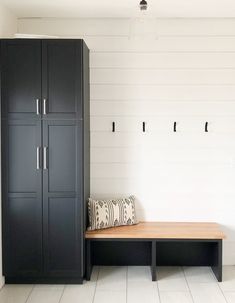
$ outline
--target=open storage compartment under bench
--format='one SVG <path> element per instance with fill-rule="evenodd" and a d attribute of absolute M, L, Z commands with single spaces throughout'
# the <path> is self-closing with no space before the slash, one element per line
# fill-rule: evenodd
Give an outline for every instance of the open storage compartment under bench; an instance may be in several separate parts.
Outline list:
<path fill-rule="evenodd" d="M 168 223 L 146 222 L 141 222 L 140 224 L 132 226 L 118 227 L 96 231 L 90 231 L 86 233 L 86 279 L 89 281 L 93 265 L 109 265 L 116 266 L 139 265 L 147 265 L 151 266 L 152 278 L 153 282 L 157 279 L 156 274 L 156 266 L 211 266 L 212 269 L 218 281 L 222 281 L 222 240 L 226 237 L 220 229 L 218 224 L 214 223 Z"/>

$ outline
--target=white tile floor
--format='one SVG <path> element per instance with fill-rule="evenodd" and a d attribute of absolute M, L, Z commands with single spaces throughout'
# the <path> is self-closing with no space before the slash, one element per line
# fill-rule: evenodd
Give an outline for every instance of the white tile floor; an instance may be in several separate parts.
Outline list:
<path fill-rule="evenodd" d="M 235 266 L 225 266 L 223 270 L 224 280 L 221 284 L 217 282 L 210 268 L 200 267 L 191 268 L 171 267 L 159 267 L 157 271 L 158 275 L 158 282 L 151 282 L 150 267 L 106 267 L 94 268 L 91 281 L 80 285 L 6 285 L 0 292 L 0 303 L 100 303 L 235 303 Z"/>

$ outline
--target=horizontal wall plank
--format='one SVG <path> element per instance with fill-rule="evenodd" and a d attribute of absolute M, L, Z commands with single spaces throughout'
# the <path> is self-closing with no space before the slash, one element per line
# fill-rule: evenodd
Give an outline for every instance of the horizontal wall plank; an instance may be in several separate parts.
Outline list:
<path fill-rule="evenodd" d="M 169 70 L 161 69 L 107 69 L 98 68 L 100 69 L 91 69 L 90 74 L 90 80 L 91 84 L 106 84 L 145 85 L 172 85 L 176 84 L 185 85 L 195 84 L 200 85 L 206 84 L 213 85 L 231 84 L 235 84 L 235 69 L 220 69 L 216 70 L 204 69 L 185 69 L 173 69 Z"/>
<path fill-rule="evenodd" d="M 128 36 L 130 33 L 130 19 L 91 19 L 87 18 L 79 19 L 69 19 L 63 18 L 59 19 L 53 18 L 42 18 L 38 19 L 32 18 L 20 18 L 18 21 L 18 32 L 21 33 L 48 35 L 57 35 L 60 37 L 83 37 L 91 35 L 94 36 L 114 35 L 119 36 Z M 195 19 L 166 19 L 168 18 L 160 19 L 158 17 L 157 21 L 156 32 L 158 36 L 164 35 L 177 36 L 218 36 L 235 35 L 235 20 L 231 18 L 222 19 Z"/>
<path fill-rule="evenodd" d="M 156 68 L 235 68 L 235 53 L 207 53 L 209 52 L 202 53 L 198 52 L 190 53 L 134 53 L 123 52 L 125 53 L 117 52 L 105 52 L 101 53 L 97 52 L 93 52 L 90 56 L 90 64 L 91 68 L 126 68 L 124 69 L 133 68 L 147 68 L 151 69 Z"/>
<path fill-rule="evenodd" d="M 215 98 L 218 100 L 235 100 L 235 85 L 226 85 L 220 86 L 216 85 L 210 86 L 191 86 L 193 85 L 182 86 L 170 85 L 172 86 L 157 85 L 150 85 L 146 86 L 142 85 L 134 85 L 130 86 L 126 85 L 91 85 L 90 89 L 91 99 L 95 100 L 152 100 L 150 99 L 169 100 L 215 100 Z"/>
<path fill-rule="evenodd" d="M 199 214 L 204 204 L 204 210 L 208 206 L 212 211 L 214 204 L 219 210 L 219 207 L 222 215 L 226 210 L 223 206 L 226 204 L 229 210 L 234 206 L 234 191 L 223 192 L 219 192 L 216 194 L 214 190 L 208 192 L 205 185 L 201 191 L 199 191 L 197 196 L 193 195 L 192 196 L 193 188 L 183 190 L 178 190 L 176 194 L 168 189 L 167 191 L 161 191 L 161 183 L 157 184 L 157 182 L 151 184 L 155 188 L 155 192 L 148 192 L 144 195 L 145 191 L 141 191 L 140 181 L 132 178 L 126 179 L 116 178 L 118 179 L 104 178 L 92 178 L 91 183 L 92 189 L 97 190 L 92 193 L 93 198 L 105 199 L 125 197 L 125 196 L 134 195 L 136 199 L 136 204 L 138 209 L 146 210 L 151 209 L 157 210 L 164 209 L 169 212 L 170 205 L 175 206 L 184 201 L 186 209 L 191 208 L 191 214 L 193 205 L 197 204 L 198 208 L 195 208 L 195 213 L 200 207 Z M 224 201 L 225 204 L 221 205 L 220 201 Z M 203 202 L 203 201 L 207 201 L 206 206 Z M 106 182 L 106 188 L 103 187 Z M 150 206 L 145 208 L 145 205 Z M 119 187 L 120 192 L 117 191 Z M 116 192 L 114 189 L 116 186 Z"/>
<path fill-rule="evenodd" d="M 170 165 L 175 163 L 198 164 L 220 164 L 231 165 L 235 164 L 235 149 L 225 150 L 227 149 L 219 149 L 216 153 L 211 151 L 211 149 L 206 149 L 198 148 L 194 149 L 190 147 L 185 148 L 172 149 L 164 148 L 160 148 L 154 147 L 148 150 L 144 145 L 139 148 L 131 147 L 119 147 L 115 148 L 103 147 L 97 148 L 93 147 L 91 150 L 91 163 L 97 164 L 98 163 L 133 163 L 137 164 L 148 163 L 164 163 Z"/>
<path fill-rule="evenodd" d="M 199 189 L 202 184 L 209 186 L 204 181 L 210 178 L 214 185 L 225 176 L 233 179 L 235 176 L 235 172 L 230 163 L 226 165 L 223 163 L 194 163 L 170 162 L 171 166 L 165 166 L 170 163 L 164 161 L 160 161 L 156 163 L 143 162 L 138 165 L 135 163 L 93 163 L 91 167 L 91 178 L 135 178 L 143 182 L 147 177 L 150 183 L 148 186 L 154 186 L 155 182 L 169 189 L 168 185 L 174 183 L 174 184 L 181 183 L 182 189 L 185 187 L 185 182 L 190 183 L 190 187 L 194 188 L 195 184 L 200 184 Z M 235 184 L 229 179 L 228 183 Z M 194 173 L 190 174 L 193 168 Z M 218 170 L 222 173 L 218 174 Z M 222 186 L 227 186 L 226 183 Z M 215 176 L 212 179 L 211 176 Z M 144 183 L 142 186 L 146 186 Z"/>
<path fill-rule="evenodd" d="M 159 207 L 157 204 L 155 208 L 146 207 L 148 208 L 137 208 L 137 218 L 141 221 L 175 221 L 205 222 L 218 222 L 222 225 L 225 230 L 226 235 L 230 241 L 235 240 L 234 234 L 231 229 L 227 229 L 227 222 L 232 222 L 232 217 L 231 212 L 234 208 L 229 206 L 226 213 L 221 208 L 216 208 L 216 206 L 208 206 L 209 202 L 205 205 L 198 205 L 196 199 L 188 198 L 188 200 L 182 199 L 176 195 L 176 197 L 165 197 L 159 201 L 165 204 L 164 208 Z M 184 209 L 180 214 L 176 214 L 175 210 L 179 207 L 180 209 Z M 150 202 L 149 205 L 153 205 L 156 201 L 158 199 L 147 200 Z M 197 209 L 192 213 L 192 207 L 197 203 Z M 228 212 L 230 212 L 227 217 L 227 220 L 223 217 Z M 169 200 L 169 199 L 173 202 L 172 203 L 164 202 Z M 174 209 L 174 211 L 169 211 L 170 207 Z M 146 201 L 141 196 L 143 203 Z"/>
<path fill-rule="evenodd" d="M 117 36 L 97 37 L 99 36 L 89 37 L 89 36 L 85 38 L 87 44 L 91 51 L 97 52 L 101 51 L 110 52 L 114 51 L 117 52 L 129 52 L 135 51 L 142 52 L 148 51 L 152 52 L 157 51 L 164 52 L 191 51 L 196 52 L 205 51 L 210 52 L 231 51 L 235 51 L 235 37 L 219 36 L 211 37 L 203 36 L 196 36 L 174 37 L 160 36 L 155 38 L 149 39 L 144 38 L 140 39 L 134 37 L 122 36 Z"/>
<path fill-rule="evenodd" d="M 177 116 L 176 121 L 171 120 L 173 118 L 165 117 L 147 117 L 143 116 L 137 117 L 122 117 L 108 116 L 102 117 L 92 116 L 90 121 L 91 131 L 94 132 L 108 132 L 112 131 L 112 123 L 115 122 L 115 132 L 134 132 L 139 133 L 143 132 L 143 121 L 145 124 L 145 132 L 149 133 L 154 132 L 158 132 L 167 133 L 174 130 L 173 129 L 174 122 L 177 123 L 176 128 L 178 132 L 191 133 L 195 135 L 205 130 L 205 123 L 208 122 L 208 131 L 215 133 L 235 133 L 235 117 L 219 117 L 211 115 L 206 117 L 193 117 Z"/>
<path fill-rule="evenodd" d="M 140 117 L 141 118 L 125 117 L 96 117 L 92 116 L 91 119 L 90 124 L 92 133 L 93 132 L 97 132 L 101 131 L 104 132 L 108 132 L 112 131 L 112 123 L 115 122 L 115 131 L 118 132 L 134 132 L 139 133 L 143 132 L 143 121 L 145 124 L 145 132 L 158 131 L 168 131 L 173 129 L 173 122 L 171 119 L 161 118 L 158 119 L 154 118 L 145 119 Z"/>
<path fill-rule="evenodd" d="M 193 136 L 189 133 L 186 134 L 182 133 L 177 133 L 169 132 L 169 134 L 160 134 L 154 135 L 150 133 L 138 133 L 128 132 L 122 133 L 100 132 L 91 133 L 91 147 L 132 147 L 141 148 L 141 146 L 145 146 L 146 150 L 154 147 L 157 148 L 164 148 L 173 149 L 181 148 L 189 146 L 192 148 L 215 149 L 215 150 L 223 148 L 234 149 L 235 147 L 235 140 L 231 140 L 231 135 L 228 133 L 222 134 L 208 133 L 202 132 L 197 134 Z"/>
<path fill-rule="evenodd" d="M 195 182 L 203 188 L 198 195 L 198 201 L 196 201 L 198 208 L 203 205 L 204 198 L 208 201 L 206 205 L 203 206 L 206 208 L 208 204 L 209 209 L 214 210 L 218 209 L 222 212 L 223 208 L 216 198 L 214 192 L 215 180 L 211 180 L 206 176 L 200 179 L 196 177 L 194 179 L 190 178 L 189 179 L 179 174 L 178 175 L 174 174 L 171 178 L 167 179 L 156 176 L 154 182 L 150 182 L 150 178 L 146 175 L 144 180 L 135 179 L 105 178 L 91 178 L 91 186 L 93 194 L 93 197 L 104 199 L 111 198 L 118 198 L 126 196 L 133 195 L 137 198 L 136 203 L 137 208 L 147 211 L 156 205 L 156 209 L 168 208 L 178 202 L 181 204 L 183 200 L 188 205 L 189 203 L 191 208 L 195 201 L 193 198 L 193 193 L 195 190 Z M 231 190 L 231 182 L 226 184 L 221 183 L 218 187 L 218 197 L 227 203 L 229 209 L 231 210 L 233 206 L 231 196 L 234 195 L 234 190 Z M 172 187 L 172 191 L 168 189 Z M 162 205 L 163 201 L 165 205 Z"/>
<path fill-rule="evenodd" d="M 213 98 L 210 102 L 203 102 L 203 98 L 201 101 L 195 100 L 195 102 L 181 102 L 172 99 L 172 102 L 152 101 L 142 101 L 138 102 L 134 101 L 133 102 L 125 101 L 115 101 L 111 100 L 101 101 L 91 101 L 91 116 L 124 116 L 141 116 L 143 120 L 148 116 L 166 116 L 170 119 L 177 119 L 178 116 L 206 116 L 234 116 L 235 112 L 235 102 L 213 102 Z"/>

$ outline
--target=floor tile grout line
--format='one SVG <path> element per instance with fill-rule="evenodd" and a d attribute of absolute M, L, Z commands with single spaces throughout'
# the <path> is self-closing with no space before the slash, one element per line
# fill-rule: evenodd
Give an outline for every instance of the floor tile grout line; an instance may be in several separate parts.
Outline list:
<path fill-rule="evenodd" d="M 100 267 L 98 267 L 98 271 L 95 285 L 94 293 L 92 301 L 92 303 L 94 303 L 96 294 L 97 286 L 98 281 L 100 273 Z"/>
<path fill-rule="evenodd" d="M 224 298 L 226 303 L 228 303 L 228 301 L 224 293 L 224 292 L 221 287 L 219 282 L 217 280 L 217 283 L 218 287 L 222 294 Z M 223 266 L 222 269 L 223 271 Z"/>
<path fill-rule="evenodd" d="M 35 287 L 35 284 L 33 284 L 31 289 L 26 299 L 25 303 L 27 303 L 29 299 L 29 298 L 31 295 Z"/>
<path fill-rule="evenodd" d="M 213 274 L 216 282 L 216 284 L 221 293 L 224 298 L 226 303 L 228 303 L 228 302 L 223 292 L 217 279 L 214 273 L 210 267 L 211 274 L 212 273 Z"/>
<path fill-rule="evenodd" d="M 229 290 L 223 290 L 221 286 L 221 283 L 218 283 L 220 288 L 224 295 L 224 293 L 230 293 L 233 292 L 231 293 L 235 292 L 235 289 Z M 235 268 L 235 265 L 225 265 L 224 267 L 223 265 L 223 270 L 225 267 L 230 268 L 228 267 Z M 224 273 L 223 271 L 222 277 L 224 277 Z"/>
<path fill-rule="evenodd" d="M 190 295 L 191 298 L 193 303 L 195 302 L 193 296 L 193 295 L 190 288 L 186 275 L 184 268 L 185 267 L 181 267 L 181 269 L 185 278 L 186 282 Z"/>
<path fill-rule="evenodd" d="M 157 294 L 158 292 L 159 303 L 161 303 L 160 288 L 159 290 L 158 279 L 158 273 L 156 268 L 156 278 L 157 276 L 156 286 Z M 151 267 L 150 270 L 151 272 Z"/>
<path fill-rule="evenodd" d="M 64 285 L 61 295 L 59 299 L 58 303 L 60 303 L 66 288 L 66 285 Z"/>
<path fill-rule="evenodd" d="M 219 286 L 219 288 L 224 298 L 226 303 L 228 303 L 227 299 L 224 293 L 220 288 Z"/>
<path fill-rule="evenodd" d="M 220 289 L 224 294 L 224 292 L 220 285 L 222 284 L 220 283 L 218 283 Z M 226 292 L 228 292 L 227 290 Z M 222 275 L 223 277 L 223 274 Z M 233 293 L 233 290 L 232 291 Z"/>
<path fill-rule="evenodd" d="M 228 302 L 223 291 L 222 290 L 216 278 L 215 281 L 216 282 L 212 282 L 210 283 L 215 283 L 220 291 L 223 297 L 224 298 L 226 303 L 228 303 Z M 192 295 L 191 290 L 189 286 L 189 285 L 184 269 L 183 270 L 185 277 L 189 290 L 190 293 L 193 301 L 194 302 L 193 296 Z M 200 284 L 206 284 L 211 282 L 200 282 Z M 213 275 L 212 269 L 210 267 L 211 274 Z"/>

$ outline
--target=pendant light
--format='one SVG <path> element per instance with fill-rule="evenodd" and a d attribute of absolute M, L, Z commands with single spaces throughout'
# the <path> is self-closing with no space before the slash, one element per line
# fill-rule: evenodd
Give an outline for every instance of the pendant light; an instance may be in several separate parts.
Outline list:
<path fill-rule="evenodd" d="M 147 10 L 147 1 L 143 0 L 141 0 L 139 4 L 140 9 L 141 11 L 146 10 Z"/>
<path fill-rule="evenodd" d="M 151 12 L 148 8 L 148 4 L 146 0 L 141 0 L 139 3 L 139 8 L 134 17 L 130 19 L 130 24 L 129 39 L 139 39 L 143 40 L 150 39 L 157 39 L 157 29 L 156 18 L 152 16 Z"/>

